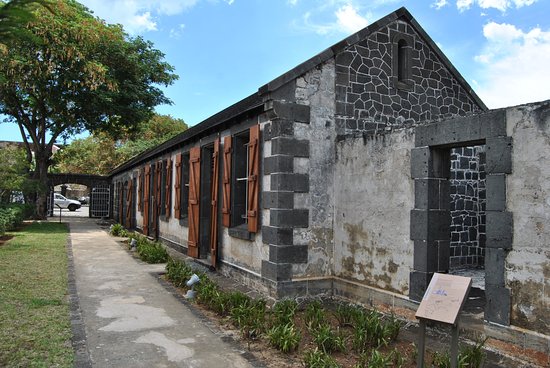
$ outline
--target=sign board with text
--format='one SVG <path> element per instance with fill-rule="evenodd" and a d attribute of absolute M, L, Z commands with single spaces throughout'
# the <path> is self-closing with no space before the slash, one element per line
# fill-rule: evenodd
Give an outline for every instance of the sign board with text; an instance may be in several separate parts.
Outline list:
<path fill-rule="evenodd" d="M 469 291 L 472 282 L 471 279 L 472 278 L 446 274 L 434 273 L 434 274 L 417 311 L 415 317 L 440 322 L 455 325 L 459 313 L 462 308 Z"/>

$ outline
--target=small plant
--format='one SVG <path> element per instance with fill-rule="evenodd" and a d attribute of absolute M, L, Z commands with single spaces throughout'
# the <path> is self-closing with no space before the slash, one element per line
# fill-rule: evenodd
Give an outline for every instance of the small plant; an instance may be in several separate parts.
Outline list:
<path fill-rule="evenodd" d="M 339 332 L 335 333 L 331 328 L 329 324 L 324 323 L 314 329 L 310 330 L 313 340 L 316 344 L 319 349 L 326 353 L 329 353 L 337 351 L 344 352 L 346 349 L 345 343 L 345 339 Z"/>
<path fill-rule="evenodd" d="M 303 359 L 305 368 L 338 368 L 340 367 L 334 359 L 329 355 L 325 352 L 316 348 L 317 349 L 306 351 Z"/>
<path fill-rule="evenodd" d="M 297 349 L 301 340 L 301 336 L 300 332 L 293 323 L 288 323 L 284 325 L 277 325 L 271 328 L 268 332 L 268 337 L 271 344 L 272 345 L 279 350 L 285 353 L 288 353 Z"/>
<path fill-rule="evenodd" d="M 166 275 L 167 279 L 171 281 L 176 287 L 184 287 L 186 282 L 189 280 L 193 273 L 193 271 L 190 266 L 189 266 L 184 262 L 175 260 L 169 256 L 166 268 Z"/>
<path fill-rule="evenodd" d="M 165 248 L 158 242 L 152 242 L 146 241 L 148 242 L 138 243 L 137 248 L 137 252 L 141 260 L 142 260 L 148 263 L 165 263 L 168 259 L 168 254 Z"/>
<path fill-rule="evenodd" d="M 129 233 L 128 232 L 121 224 L 117 223 L 113 225 L 112 225 L 110 229 L 111 236 L 112 235 L 118 237 L 128 237 Z"/>
<path fill-rule="evenodd" d="M 338 304 L 334 313 L 335 316 L 338 321 L 340 327 L 349 326 L 353 325 L 353 319 L 357 309 L 358 308 L 350 304 L 343 304 Z"/>
<path fill-rule="evenodd" d="M 231 318 L 234 323 L 240 330 L 243 337 L 248 340 L 253 339 L 257 337 L 264 332 L 265 324 L 266 301 L 262 299 L 250 301 L 237 306 L 231 309 Z"/>
<path fill-rule="evenodd" d="M 399 334 L 401 327 L 401 321 L 400 321 L 396 318 L 394 314 L 392 314 L 392 315 L 386 318 L 383 325 L 383 329 L 382 333 L 383 335 L 383 339 L 388 341 L 386 343 L 388 342 L 395 341 L 397 338 Z"/>
<path fill-rule="evenodd" d="M 450 359 L 451 361 L 450 355 L 448 351 L 443 352 L 435 351 L 432 355 L 432 365 L 436 368 L 450 368 L 451 364 Z"/>
<path fill-rule="evenodd" d="M 483 362 L 485 358 L 485 354 L 483 350 L 487 338 L 484 339 L 478 338 L 474 345 L 468 345 L 462 348 L 459 354 L 459 366 L 466 368 L 477 368 L 481 367 Z"/>
<path fill-rule="evenodd" d="M 305 322 L 309 329 L 315 329 L 326 321 L 326 314 L 321 303 L 316 300 L 308 304 L 305 311 Z"/>
<path fill-rule="evenodd" d="M 372 368 L 379 368 L 394 367 L 393 356 L 393 354 L 391 353 L 385 356 L 384 354 L 375 349 L 375 350 L 372 351 L 371 356 L 368 362 L 367 367 Z"/>
<path fill-rule="evenodd" d="M 293 299 L 284 299 L 274 304 L 272 309 L 272 313 L 274 317 L 274 325 L 284 325 L 289 323 L 293 323 L 294 317 L 297 309 L 298 303 Z"/>

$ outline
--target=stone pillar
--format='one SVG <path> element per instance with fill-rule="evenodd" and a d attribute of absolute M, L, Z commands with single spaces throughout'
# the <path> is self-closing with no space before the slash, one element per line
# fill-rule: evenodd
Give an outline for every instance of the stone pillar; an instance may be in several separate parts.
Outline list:
<path fill-rule="evenodd" d="M 309 224 L 309 208 L 296 208 L 294 202 L 294 193 L 309 193 L 309 175 L 294 172 L 294 157 L 309 157 L 309 141 L 295 138 L 294 133 L 294 124 L 309 124 L 310 107 L 290 102 L 273 101 L 266 106 L 271 122 L 265 127 L 263 136 L 265 141 L 271 141 L 271 152 L 266 152 L 263 165 L 264 175 L 270 176 L 270 188 L 262 193 L 262 207 L 269 210 L 269 225 L 262 226 L 262 239 L 264 243 L 269 245 L 269 259 L 262 261 L 262 277 L 275 282 L 292 280 L 292 264 L 307 263 L 308 255 L 307 245 L 295 245 L 293 232 L 297 228 L 307 228 Z"/>
<path fill-rule="evenodd" d="M 450 241 L 449 237 L 450 225 L 449 176 L 450 176 L 449 149 L 436 149 L 426 146 L 412 149 L 411 156 L 411 175 L 414 180 L 415 188 L 415 207 L 411 212 L 411 221 L 410 236 L 414 243 L 414 251 L 413 270 L 410 274 L 410 298 L 417 301 L 421 300 L 434 272 L 444 272 L 449 270 L 449 259 Z"/>

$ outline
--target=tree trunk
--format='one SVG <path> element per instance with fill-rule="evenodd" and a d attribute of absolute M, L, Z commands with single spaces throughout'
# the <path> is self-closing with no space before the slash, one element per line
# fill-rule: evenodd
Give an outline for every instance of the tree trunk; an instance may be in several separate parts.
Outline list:
<path fill-rule="evenodd" d="M 35 150 L 35 168 L 33 178 L 40 184 L 37 189 L 36 198 L 36 215 L 37 219 L 47 219 L 47 198 L 48 178 L 47 176 L 50 163 L 50 159 L 51 153 L 45 150 L 40 147 L 39 149 Z"/>

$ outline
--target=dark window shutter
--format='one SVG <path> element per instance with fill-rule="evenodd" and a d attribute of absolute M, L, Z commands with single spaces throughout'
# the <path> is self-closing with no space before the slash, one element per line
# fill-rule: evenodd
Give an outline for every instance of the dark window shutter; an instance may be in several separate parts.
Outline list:
<path fill-rule="evenodd" d="M 133 204 L 132 201 L 132 196 L 133 184 L 132 179 L 129 179 L 127 183 L 126 204 L 127 204 L 126 211 L 126 228 L 131 228 L 131 212 Z"/>
<path fill-rule="evenodd" d="M 175 167 L 176 165 L 175 182 L 175 186 L 174 184 L 175 192 L 174 215 L 175 218 L 178 219 L 181 217 L 180 207 L 181 197 L 181 177 L 182 159 L 182 155 L 181 153 L 176 156 Z"/>
<path fill-rule="evenodd" d="M 118 219 L 119 224 L 124 225 L 123 220 L 124 199 L 123 196 L 123 183 L 121 182 L 118 183 L 119 191 L 118 189 L 119 201 L 119 206 L 118 210 L 119 220 Z"/>
<path fill-rule="evenodd" d="M 165 202 L 165 211 L 166 219 L 170 218 L 171 198 L 172 176 L 172 163 L 171 158 L 168 158 L 166 165 L 166 169 Z"/>
<path fill-rule="evenodd" d="M 259 208 L 258 204 L 259 196 L 259 140 L 260 128 L 258 124 L 250 128 L 249 138 L 248 173 L 248 194 L 247 209 L 248 231 L 254 233 L 258 232 L 258 226 Z"/>
<path fill-rule="evenodd" d="M 150 205 L 149 207 L 150 199 L 150 166 L 146 164 L 144 172 L 144 183 L 143 181 L 144 186 L 143 197 L 143 227 L 142 225 L 144 235 L 149 235 L 149 211 Z"/>
<path fill-rule="evenodd" d="M 217 264 L 216 262 L 217 258 L 218 229 L 218 196 L 219 190 L 218 186 L 219 178 L 219 151 L 220 141 L 218 137 L 214 142 L 212 162 L 212 175 L 211 196 L 212 202 L 211 202 L 210 233 L 211 266 L 215 268 Z"/>
<path fill-rule="evenodd" d="M 138 179 L 137 183 L 138 187 L 138 197 L 137 199 L 138 211 L 142 212 L 142 208 L 143 184 L 142 179 L 143 181 L 143 172 L 140 168 L 138 175 Z"/>
<path fill-rule="evenodd" d="M 200 194 L 200 147 L 195 147 L 190 150 L 190 157 L 189 170 L 190 174 L 189 185 L 189 194 L 188 217 L 189 221 L 188 232 L 188 255 L 195 258 L 199 258 L 199 216 Z"/>
<path fill-rule="evenodd" d="M 224 137 L 223 150 L 223 163 L 224 167 L 223 174 L 223 181 L 222 185 L 223 190 L 222 205 L 222 224 L 225 228 L 230 226 L 231 206 L 231 166 L 232 138 L 233 137 L 229 136 Z"/>

